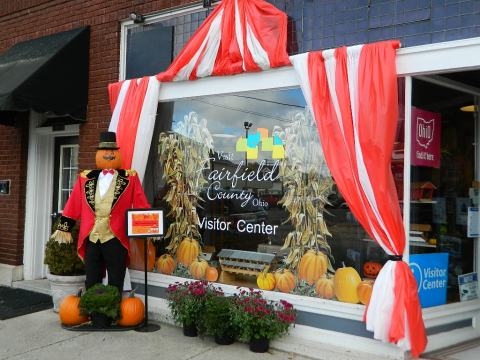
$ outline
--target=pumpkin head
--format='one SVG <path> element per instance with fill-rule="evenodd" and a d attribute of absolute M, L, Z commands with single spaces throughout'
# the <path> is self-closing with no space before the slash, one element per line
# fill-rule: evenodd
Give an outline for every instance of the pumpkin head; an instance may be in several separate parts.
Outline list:
<path fill-rule="evenodd" d="M 258 275 L 258 276 L 256 281 L 259 288 L 263 290 L 272 290 L 275 288 L 276 282 L 274 275 L 271 273 L 263 272 Z"/>
<path fill-rule="evenodd" d="M 208 266 L 205 272 L 205 279 L 208 281 L 214 282 L 217 281 L 219 275 L 218 272 L 217 268 L 210 266 Z"/>
<path fill-rule="evenodd" d="M 380 271 L 383 265 L 377 262 L 369 261 L 364 263 L 363 268 L 363 272 L 365 277 L 371 278 L 375 279 Z"/>
<path fill-rule="evenodd" d="M 202 279 L 205 277 L 205 273 L 208 267 L 208 262 L 205 260 L 201 259 L 197 259 L 190 264 L 189 269 L 190 272 L 192 276 L 196 279 Z"/>
<path fill-rule="evenodd" d="M 143 321 L 144 317 L 144 313 L 145 309 L 142 301 L 134 296 L 134 292 L 133 290 L 127 298 L 123 298 L 120 304 L 120 310 L 121 318 L 117 322 L 118 325 L 127 327 L 128 326 L 134 326 L 138 325 Z"/>
<path fill-rule="evenodd" d="M 321 252 L 313 250 L 308 250 L 302 257 L 299 264 L 298 270 L 298 274 L 299 280 L 305 280 L 309 285 L 313 285 L 317 280 L 324 276 L 327 271 L 328 262 L 327 258 L 325 254 Z"/>
<path fill-rule="evenodd" d="M 197 258 L 200 252 L 200 246 L 197 240 L 186 238 L 181 241 L 181 242 L 177 249 L 176 254 L 177 261 L 187 267 Z"/>
<path fill-rule="evenodd" d="M 164 254 L 158 258 L 156 265 L 157 271 L 163 274 L 170 275 L 172 274 L 175 269 L 176 265 L 176 263 L 172 256 L 169 254 Z"/>
<path fill-rule="evenodd" d="M 373 281 L 371 280 L 364 280 L 358 285 L 357 290 L 357 294 L 359 299 L 362 304 L 367 305 L 369 302 L 372 294 L 373 288 Z"/>
<path fill-rule="evenodd" d="M 355 304 L 359 302 L 359 299 L 357 293 L 357 288 L 361 281 L 360 275 L 358 273 L 353 267 L 343 267 L 336 270 L 334 280 L 334 284 L 335 296 L 339 301 L 351 303 Z"/>
<path fill-rule="evenodd" d="M 61 323 L 68 326 L 72 326 L 81 324 L 88 321 L 88 317 L 81 314 L 79 309 L 80 295 L 67 295 L 63 300 L 59 308 L 59 315 Z"/>
<path fill-rule="evenodd" d="M 296 281 L 295 277 L 291 271 L 290 270 L 282 269 L 276 273 L 276 285 L 278 290 L 285 293 L 291 293 L 295 287 L 296 285 Z"/>
<path fill-rule="evenodd" d="M 98 149 L 96 153 L 96 167 L 99 169 L 120 169 L 122 166 L 122 160 L 120 152 L 118 149 Z"/>
<path fill-rule="evenodd" d="M 325 299 L 331 299 L 333 298 L 335 293 L 334 290 L 334 283 L 333 279 L 322 277 L 317 281 L 315 289 L 316 291 L 317 296 L 318 296 Z"/>

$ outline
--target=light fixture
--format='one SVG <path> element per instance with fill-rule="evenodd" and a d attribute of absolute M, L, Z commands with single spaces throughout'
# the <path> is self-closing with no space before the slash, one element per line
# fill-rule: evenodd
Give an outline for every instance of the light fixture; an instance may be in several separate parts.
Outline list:
<path fill-rule="evenodd" d="M 145 16 L 143 15 L 132 12 L 133 13 L 130 13 L 129 17 L 135 24 L 144 23 L 145 21 Z"/>
<path fill-rule="evenodd" d="M 212 0 L 203 0 L 203 7 L 206 8 L 210 8 L 212 4 Z"/>
<path fill-rule="evenodd" d="M 468 112 L 475 112 L 473 111 L 478 110 L 478 105 L 476 109 L 475 105 L 466 105 L 468 106 L 464 106 L 460 108 L 461 111 Z"/>
<path fill-rule="evenodd" d="M 251 127 L 253 124 L 250 122 L 246 122 L 248 121 L 244 122 L 244 128 L 248 131 Z"/>

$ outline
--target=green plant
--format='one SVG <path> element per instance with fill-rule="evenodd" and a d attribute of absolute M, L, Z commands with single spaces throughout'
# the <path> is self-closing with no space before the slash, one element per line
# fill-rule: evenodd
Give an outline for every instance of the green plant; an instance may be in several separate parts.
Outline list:
<path fill-rule="evenodd" d="M 228 297 L 219 289 L 213 288 L 213 291 L 208 291 L 205 298 L 204 309 L 200 315 L 198 327 L 199 327 L 200 333 L 204 333 L 208 335 L 221 337 L 225 336 L 233 338 L 236 338 L 238 331 L 234 318 L 235 308 L 235 298 L 230 296 Z"/>
<path fill-rule="evenodd" d="M 64 276 L 77 275 L 82 275 L 85 273 L 84 264 L 78 256 L 77 250 L 78 226 L 75 226 L 72 230 L 71 235 L 72 233 L 73 242 L 69 243 L 59 243 L 55 240 L 51 238 L 47 241 L 45 249 L 45 257 L 44 262 L 48 267 L 51 274 Z M 56 228 L 55 224 L 53 228 Z"/>
<path fill-rule="evenodd" d="M 96 284 L 87 290 L 81 297 L 79 306 L 82 313 L 88 315 L 104 315 L 111 319 L 118 319 L 120 315 L 120 308 L 121 296 L 118 290 L 115 286 L 99 284 Z"/>
<path fill-rule="evenodd" d="M 167 301 L 173 318 L 176 322 L 185 326 L 196 325 L 204 308 L 207 293 L 212 291 L 212 287 L 210 287 L 206 281 L 188 281 L 183 283 L 176 283 L 169 286 L 167 290 Z"/>
<path fill-rule="evenodd" d="M 240 329 L 240 340 L 245 341 L 249 341 L 253 339 L 260 339 L 264 338 L 270 340 L 287 333 L 289 326 L 295 322 L 296 312 L 291 304 L 283 300 L 277 302 L 265 300 L 262 296 L 262 292 L 251 289 L 247 290 L 241 290 L 239 294 L 235 296 L 234 324 Z"/>

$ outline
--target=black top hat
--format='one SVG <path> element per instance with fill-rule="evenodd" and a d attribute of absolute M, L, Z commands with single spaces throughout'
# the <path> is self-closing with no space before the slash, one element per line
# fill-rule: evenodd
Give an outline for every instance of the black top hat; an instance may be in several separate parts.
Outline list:
<path fill-rule="evenodd" d="M 97 148 L 98 150 L 103 149 L 108 149 L 115 150 L 119 149 L 119 148 L 116 142 L 116 133 L 114 132 L 101 132 L 100 135 L 100 140 L 99 145 Z"/>

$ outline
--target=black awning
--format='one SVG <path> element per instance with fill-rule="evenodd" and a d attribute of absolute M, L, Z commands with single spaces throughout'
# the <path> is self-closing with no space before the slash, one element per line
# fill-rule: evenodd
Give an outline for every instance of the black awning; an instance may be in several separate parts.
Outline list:
<path fill-rule="evenodd" d="M 89 33 L 89 27 L 84 27 L 31 40 L 19 43 L 0 55 L 0 124 L 14 125 L 17 120 L 16 113 L 27 111 L 31 109 L 41 113 L 51 113 L 57 115 L 64 115 L 81 121 L 85 120 L 88 94 Z"/>

